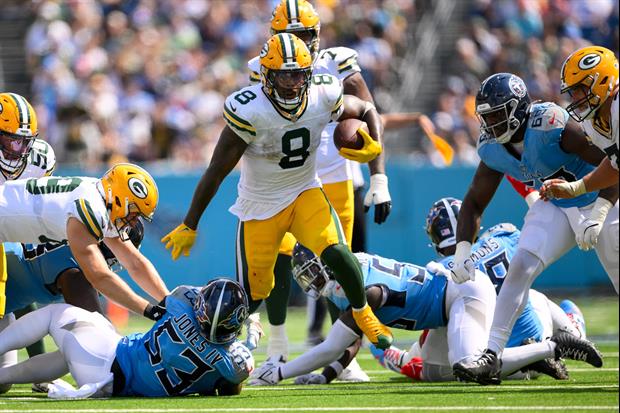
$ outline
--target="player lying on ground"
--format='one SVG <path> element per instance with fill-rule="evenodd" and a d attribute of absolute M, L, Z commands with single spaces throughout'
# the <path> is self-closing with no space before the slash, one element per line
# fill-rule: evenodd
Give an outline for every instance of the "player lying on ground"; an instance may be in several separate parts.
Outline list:
<path fill-rule="evenodd" d="M 548 299 L 544 294 L 530 289 L 529 301 L 516 321 L 506 347 L 517 347 L 525 343 L 540 342 L 545 338 L 564 331 L 585 340 L 585 324 L 581 313 L 574 303 L 566 300 L 560 304 L 570 312 L 570 316 L 559 306 Z M 472 247 L 471 259 L 475 262 L 476 268 L 486 275 L 494 285 L 498 294 L 519 243 L 520 232 L 513 224 L 504 223 L 489 228 Z M 440 259 L 439 263 L 448 270 L 453 267 L 457 224 L 462 201 L 454 198 L 442 198 L 434 203 L 426 217 L 426 232 Z M 415 379 L 429 380 L 429 373 L 425 374 L 424 365 L 428 365 L 425 370 L 430 371 L 435 367 L 421 356 L 420 346 L 427 340 L 425 352 L 432 359 L 437 358 L 431 354 L 447 348 L 446 344 L 436 338 L 436 331 L 427 332 L 407 353 L 393 347 L 384 353 L 372 347 L 371 350 L 381 363 L 391 369 L 411 376 Z M 528 367 L 528 370 L 545 373 L 557 379 L 568 379 L 568 373 L 562 361 L 551 358 Z M 445 379 L 454 379 L 449 365 L 444 371 Z M 536 357 L 536 353 L 523 353 L 527 357 Z M 529 195 L 521 193 L 526 199 Z M 428 268 L 435 264 L 426 264 Z M 510 378 L 519 378 L 512 374 Z"/>
<path fill-rule="evenodd" d="M 177 396 L 197 393 L 203 395 L 231 395 L 240 393 L 242 383 L 253 369 L 253 358 L 248 349 L 236 340 L 242 325 L 248 314 L 247 298 L 241 287 L 232 280 L 221 278 L 212 281 L 202 288 L 185 286 L 178 287 L 165 299 L 166 313 L 148 332 L 121 337 L 103 315 L 64 304 L 51 304 L 21 318 L 0 333 L 0 353 L 24 347 L 50 333 L 60 350 L 55 352 L 39 355 L 13 366 L 0 369 L 0 383 L 24 383 L 53 380 L 70 372 L 80 389 L 50 385 L 49 397 L 68 397 L 79 398 L 121 396 Z"/>
<path fill-rule="evenodd" d="M 470 283 L 457 284 L 445 275 L 449 272 L 439 264 L 430 269 L 369 254 L 356 253 L 362 267 L 368 301 L 382 322 L 395 328 L 410 330 L 432 329 L 442 327 L 443 340 L 447 344 L 437 356 L 437 377 L 444 377 L 443 369 L 449 368 L 459 360 L 468 360 L 474 358 L 483 350 L 490 326 L 496 295 L 491 281 L 476 269 L 478 277 Z M 303 290 L 316 296 L 323 295 L 345 311 L 338 321 L 334 324 L 324 342 L 288 363 L 266 363 L 252 374 L 249 384 L 272 385 L 284 379 L 310 373 L 316 369 L 329 365 L 336 370 L 342 369 L 342 363 L 333 363 L 362 335 L 352 319 L 349 304 L 337 282 L 329 275 L 329 271 L 313 253 L 302 246 L 296 246 L 294 277 Z M 591 343 L 566 333 L 560 333 L 548 341 L 531 345 L 542 349 L 537 360 L 522 361 L 522 365 L 506 359 L 505 373 L 510 374 L 536 361 L 551 357 L 585 358 L 588 362 L 599 367 L 603 364 L 601 355 Z M 509 349 L 506 358 L 512 350 L 528 351 L 534 348 L 527 346 Z"/>

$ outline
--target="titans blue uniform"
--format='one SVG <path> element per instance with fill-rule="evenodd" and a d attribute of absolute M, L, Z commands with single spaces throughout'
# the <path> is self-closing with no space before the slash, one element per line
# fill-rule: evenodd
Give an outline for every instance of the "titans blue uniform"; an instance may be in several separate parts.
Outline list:
<path fill-rule="evenodd" d="M 478 144 L 478 153 L 482 161 L 490 168 L 509 175 L 531 187 L 539 189 L 545 180 L 555 178 L 562 178 L 570 182 L 578 180 L 595 168 L 576 155 L 567 153 L 560 147 L 561 137 L 569 117 L 568 113 L 562 108 L 551 102 L 532 104 L 525 134 L 523 150 L 520 161 L 509 153 L 505 146 L 496 142 L 494 138 L 484 134 L 480 137 Z M 571 199 L 555 199 L 550 202 L 559 207 L 582 207 L 594 202 L 599 192 L 590 192 Z"/>
<path fill-rule="evenodd" d="M 379 320 L 386 325 L 401 329 L 414 330 L 431 329 L 447 325 L 447 319 L 444 309 L 447 281 L 446 277 L 435 275 L 418 266 L 364 253 L 355 253 L 362 267 L 365 287 L 376 285 L 383 286 L 385 303 L 380 309 L 374 311 Z M 341 288 L 329 290 L 327 298 L 343 311 L 350 305 Z"/>
<path fill-rule="evenodd" d="M 473 244 L 471 258 L 476 263 L 477 269 L 486 274 L 494 284 L 498 295 L 508 270 L 509 264 L 517 250 L 520 235 L 520 231 L 511 224 L 498 224 L 487 231 L 477 242 Z M 519 347 L 526 338 L 535 338 L 538 342 L 543 339 L 543 327 L 529 299 L 524 309 L 514 326 L 506 347 Z M 454 267 L 453 257 L 449 256 L 439 262 L 449 269 Z"/>
<path fill-rule="evenodd" d="M 65 244 L 41 244 L 37 245 L 14 243 L 4 243 L 7 261 L 8 278 L 6 288 L 7 305 L 6 314 L 21 309 L 30 304 L 35 303 L 43 305 L 63 301 L 63 297 L 55 287 L 57 277 L 66 270 L 79 267 L 72 255 L 69 247 Z"/>
<path fill-rule="evenodd" d="M 194 315 L 193 302 L 200 290 L 195 287 L 179 286 L 166 298 L 166 314 L 148 332 L 133 334 L 122 338 L 116 350 L 116 358 L 125 376 L 125 386 L 119 396 L 148 396 L 153 397 L 191 394 L 195 393 L 210 394 L 220 380 L 224 379 L 234 384 L 241 383 L 248 375 L 244 360 L 238 360 L 239 355 L 232 355 L 228 346 L 209 344 L 200 332 L 200 327 Z M 252 357 L 246 349 L 247 357 Z"/>

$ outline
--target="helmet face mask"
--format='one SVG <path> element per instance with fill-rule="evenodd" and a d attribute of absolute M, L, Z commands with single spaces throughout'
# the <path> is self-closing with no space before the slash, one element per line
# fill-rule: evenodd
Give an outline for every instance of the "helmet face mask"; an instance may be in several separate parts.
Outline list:
<path fill-rule="evenodd" d="M 228 344 L 234 341 L 239 334 L 244 323 L 248 317 L 249 308 L 246 294 L 238 283 L 230 279 L 220 278 L 212 281 L 202 288 L 194 302 L 194 312 L 196 319 L 200 325 L 202 333 L 206 340 L 215 344 Z"/>
<path fill-rule="evenodd" d="M 568 93 L 572 102 L 565 108 L 570 116 L 579 123 L 592 118 L 607 100 L 611 93 L 618 84 L 619 70 L 618 60 L 612 51 L 600 46 L 587 46 L 574 52 L 566 58 L 561 70 L 561 94 Z"/>
<path fill-rule="evenodd" d="M 510 142 L 513 136 L 526 122 L 528 115 L 531 101 L 524 82 L 517 76 L 509 73 L 499 73 L 491 76 L 483 81 L 476 96 L 476 113 L 481 124 L 481 132 L 493 136 L 498 143 L 503 144 Z"/>
<path fill-rule="evenodd" d="M 295 280 L 306 294 L 310 297 L 316 300 L 328 290 L 328 286 L 333 282 L 329 269 L 321 262 L 320 258 L 302 245 L 297 243 L 293 251 L 293 276 Z"/>
<path fill-rule="evenodd" d="M 301 69 L 297 70 L 282 70 L 278 71 L 272 70 L 268 72 L 266 82 L 269 89 L 273 91 L 274 99 L 280 104 L 287 109 L 293 109 L 301 104 L 306 95 L 311 75 L 311 69 Z"/>
<path fill-rule="evenodd" d="M 25 166 L 33 145 L 34 141 L 38 135 L 38 126 L 36 114 L 29 102 L 23 97 L 14 93 L 0 93 L 0 168 L 7 178 L 13 179 L 19 175 Z"/>

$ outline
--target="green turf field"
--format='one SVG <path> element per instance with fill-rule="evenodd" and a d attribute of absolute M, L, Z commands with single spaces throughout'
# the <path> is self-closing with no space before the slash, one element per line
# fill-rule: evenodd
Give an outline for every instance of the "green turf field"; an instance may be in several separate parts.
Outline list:
<path fill-rule="evenodd" d="M 588 324 L 588 334 L 598 345 L 604 356 L 604 366 L 600 369 L 592 368 L 584 363 L 568 362 L 571 379 L 560 382 L 545 377 L 530 381 L 506 381 L 499 387 L 482 387 L 477 385 L 459 383 L 427 384 L 413 383 L 380 367 L 366 349 L 357 358 L 371 378 L 371 382 L 355 384 L 339 383 L 322 386 L 295 386 L 290 379 L 275 387 L 246 387 L 240 396 L 225 398 L 211 398 L 195 397 L 152 399 L 122 398 L 107 400 L 65 401 L 51 401 L 40 395 L 32 393 L 27 385 L 16 386 L 7 394 L 0 396 L 0 412 L 161 412 L 254 412 L 369 411 L 373 412 L 434 411 L 498 411 L 521 412 L 552 411 L 578 412 L 583 411 L 618 411 L 618 298 L 574 298 L 583 311 Z M 303 340 L 305 336 L 305 314 L 303 310 L 295 310 L 289 317 L 288 329 L 294 355 L 303 349 Z M 416 337 L 416 333 L 396 332 L 397 343 L 404 347 Z M 131 322 L 128 331 L 140 331 L 149 327 L 145 321 L 136 319 Z M 257 363 L 264 361 L 264 346 L 256 355 Z M 53 349 L 53 344 L 47 341 L 47 350 Z M 266 339 L 261 343 L 266 346 Z"/>

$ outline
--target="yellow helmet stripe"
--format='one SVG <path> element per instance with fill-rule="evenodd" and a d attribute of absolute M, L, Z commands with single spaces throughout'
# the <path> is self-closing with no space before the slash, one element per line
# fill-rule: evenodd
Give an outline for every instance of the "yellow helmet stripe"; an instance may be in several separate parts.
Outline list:
<path fill-rule="evenodd" d="M 31 118 L 29 109 L 26 100 L 22 97 L 18 95 L 13 93 L 8 93 L 14 101 L 17 106 L 19 115 L 19 128 L 21 128 L 26 124 L 30 130 L 30 124 Z"/>
<path fill-rule="evenodd" d="M 287 13 L 289 18 L 289 22 L 297 22 L 299 19 L 299 12 L 297 0 L 288 0 L 286 1 Z"/>
<path fill-rule="evenodd" d="M 86 227 L 89 232 L 95 239 L 99 241 L 103 238 L 103 234 L 98 222 L 88 202 L 82 198 L 75 200 L 76 208 L 80 216 L 81 220 Z"/>

